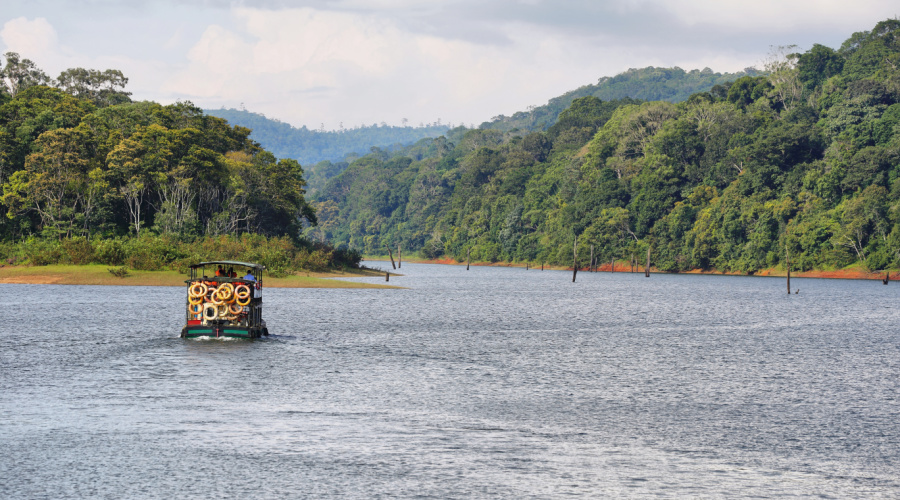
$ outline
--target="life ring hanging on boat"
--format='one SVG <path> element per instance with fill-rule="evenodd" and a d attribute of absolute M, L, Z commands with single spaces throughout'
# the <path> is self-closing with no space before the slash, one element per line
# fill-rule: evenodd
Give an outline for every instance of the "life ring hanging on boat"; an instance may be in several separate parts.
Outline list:
<path fill-rule="evenodd" d="M 201 295 L 202 296 L 189 296 L 188 300 L 191 305 L 199 305 L 203 303 L 205 297 Z"/>
<path fill-rule="evenodd" d="M 203 310 L 203 317 L 207 320 L 214 320 L 218 315 L 217 306 L 212 303 L 205 303 Z"/>
<path fill-rule="evenodd" d="M 202 319 L 204 309 L 203 305 L 199 304 L 193 304 L 189 306 L 189 313 L 192 320 L 198 320 Z"/>
<path fill-rule="evenodd" d="M 243 299 L 239 297 L 235 299 L 236 304 L 240 306 L 246 306 L 250 303 L 251 299 L 249 295 L 244 298 Z"/>
<path fill-rule="evenodd" d="M 189 293 L 190 297 L 205 297 L 208 291 L 208 286 L 202 283 L 194 283 L 190 288 Z"/>
<path fill-rule="evenodd" d="M 215 305 L 216 309 L 217 317 L 223 319 L 225 319 L 228 314 L 228 305 L 226 304 L 217 304 L 219 305 Z"/>
<path fill-rule="evenodd" d="M 249 298 L 251 294 L 250 287 L 242 284 L 237 286 L 234 290 L 234 294 L 238 299 L 242 299 Z"/>
<path fill-rule="evenodd" d="M 229 313 L 232 315 L 236 315 L 243 311 L 243 307 L 237 304 L 230 304 L 228 307 Z"/>
<path fill-rule="evenodd" d="M 219 293 L 223 294 L 223 300 L 227 300 L 234 295 L 235 288 L 233 284 L 229 283 L 223 283 L 218 289 Z"/>
<path fill-rule="evenodd" d="M 210 299 L 210 300 L 213 304 L 220 305 L 225 303 L 225 302 L 219 289 L 218 289 L 214 291 L 213 292 Z"/>

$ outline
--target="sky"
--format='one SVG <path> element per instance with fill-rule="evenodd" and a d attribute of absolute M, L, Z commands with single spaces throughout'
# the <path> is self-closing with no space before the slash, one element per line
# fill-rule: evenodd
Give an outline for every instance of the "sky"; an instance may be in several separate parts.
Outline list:
<path fill-rule="evenodd" d="M 15 51 L 54 77 L 67 68 L 120 69 L 128 78 L 132 99 L 169 103 L 188 100 L 204 109 L 241 108 L 300 127 L 338 129 L 378 123 L 419 125 L 433 123 L 475 125 L 501 114 L 507 115 L 546 103 L 550 98 L 628 69 L 650 66 L 735 72 L 751 66 L 760 67 L 775 46 L 796 45 L 801 52 L 817 43 L 837 49 L 853 32 L 871 30 L 877 22 L 900 15 L 900 4 L 893 0 L 620 0 L 265 0 L 0 0 L 0 52 Z"/>

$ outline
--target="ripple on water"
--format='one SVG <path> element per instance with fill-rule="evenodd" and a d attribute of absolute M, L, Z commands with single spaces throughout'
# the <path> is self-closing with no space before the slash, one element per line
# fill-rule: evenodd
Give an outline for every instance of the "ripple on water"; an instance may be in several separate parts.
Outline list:
<path fill-rule="evenodd" d="M 900 406 L 897 401 L 900 364 L 895 287 L 856 281 L 794 279 L 803 294 L 786 297 L 780 279 L 731 277 L 580 273 L 575 284 L 565 272 L 407 264 L 390 282 L 407 290 L 266 290 L 265 308 L 272 335 L 263 340 L 181 339 L 183 288 L 0 285 L 0 323 L 17 326 L 0 334 L 0 497 L 84 497 L 422 497 L 682 497 L 807 496 L 894 498 L 900 493 Z"/>

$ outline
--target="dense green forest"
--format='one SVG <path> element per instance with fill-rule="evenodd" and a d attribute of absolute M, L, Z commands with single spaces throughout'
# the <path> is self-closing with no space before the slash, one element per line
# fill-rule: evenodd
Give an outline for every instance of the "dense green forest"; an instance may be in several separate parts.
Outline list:
<path fill-rule="evenodd" d="M 305 231 L 311 238 L 332 239 L 373 254 L 383 254 L 386 245 L 420 251 L 427 257 L 447 255 L 463 260 L 469 250 L 474 260 L 571 263 L 575 236 L 583 257 L 592 244 L 601 260 L 628 259 L 651 248 L 653 261 L 662 270 L 712 269 L 750 273 L 784 265 L 788 254 L 794 269 L 826 269 L 858 264 L 872 270 L 897 267 L 900 244 L 900 29 L 899 20 L 887 20 L 864 32 L 855 33 L 837 50 L 817 44 L 804 53 L 789 47 L 774 55 L 759 75 L 745 75 L 694 94 L 682 102 L 605 100 L 589 95 L 576 98 L 545 131 L 481 129 L 452 131 L 446 137 L 424 140 L 400 152 L 377 151 L 358 159 L 328 183 L 315 200 L 320 225 Z"/>
<path fill-rule="evenodd" d="M 262 245 L 283 246 L 282 237 L 295 246 L 290 257 L 317 252 L 331 259 L 353 256 L 321 244 L 314 245 L 299 237 L 304 224 L 315 224 L 315 212 L 305 199 L 303 169 L 295 159 L 278 159 L 249 138 L 250 130 L 202 113 L 188 101 L 166 106 L 151 102 L 132 102 L 124 88 L 128 80 L 118 70 L 97 71 L 74 67 L 52 80 L 30 60 L 8 52 L 0 69 L 0 203 L 5 217 L 0 217 L 0 248 L 7 263 L 22 260 L 38 263 L 65 261 L 120 263 L 160 268 L 187 259 L 202 259 L 208 256 L 190 252 L 191 242 L 249 234 L 260 236 Z"/>
<path fill-rule="evenodd" d="M 756 76 L 759 72 L 752 67 L 738 73 L 716 73 L 709 69 L 686 71 L 678 67 L 670 68 L 647 67 L 639 69 L 631 69 L 613 77 L 601 77 L 596 84 L 589 84 L 551 99 L 545 105 L 532 107 L 528 110 L 515 113 L 509 117 L 501 115 L 481 124 L 479 128 L 509 131 L 516 129 L 532 131 L 543 131 L 555 124 L 560 114 L 578 98 L 592 96 L 605 101 L 628 99 L 634 99 L 638 101 L 652 101 L 661 100 L 676 103 L 684 101 L 695 93 L 709 91 L 718 85 L 724 85 L 744 76 Z"/>
<path fill-rule="evenodd" d="M 203 111 L 207 114 L 224 118 L 230 123 L 251 129 L 251 138 L 278 157 L 295 159 L 305 166 L 309 193 L 314 194 L 323 188 L 327 180 L 342 172 L 353 159 L 370 152 L 372 147 L 389 151 L 396 151 L 421 139 L 438 137 L 447 133 L 449 127 L 438 123 L 409 127 L 397 127 L 377 124 L 335 131 L 309 130 L 305 126 L 298 129 L 288 124 L 246 110 L 221 109 Z M 667 100 L 673 102 L 683 101 L 696 92 L 707 91 L 716 86 L 743 76 L 755 75 L 756 71 L 750 68 L 741 73 L 727 74 L 715 73 L 708 69 L 687 72 L 679 68 L 648 68 L 632 69 L 616 76 L 601 78 L 596 85 L 587 85 L 550 100 L 547 104 L 531 108 L 528 112 L 519 112 L 509 117 L 500 115 L 481 125 L 481 129 L 543 131 L 557 122 L 560 113 L 578 97 L 593 96 L 605 100 L 635 99 L 629 102 L 637 103 L 643 100 Z"/>

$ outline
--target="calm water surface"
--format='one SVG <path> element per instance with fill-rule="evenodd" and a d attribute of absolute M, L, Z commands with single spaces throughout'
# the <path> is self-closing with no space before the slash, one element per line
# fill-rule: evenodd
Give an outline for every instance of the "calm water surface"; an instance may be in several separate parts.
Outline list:
<path fill-rule="evenodd" d="M 184 288 L 0 285 L 0 498 L 282 498 L 475 497 L 555 498 L 563 496 L 665 498 L 783 497 L 890 498 L 900 497 L 900 313 L 897 308 L 900 283 L 795 279 L 800 295 L 785 296 L 783 279 L 707 276 L 580 273 L 576 284 L 566 272 L 403 264 L 403 276 L 390 278 L 401 290 L 333 290 L 267 289 L 264 312 L 273 336 L 261 341 L 182 340 L 178 336 L 183 320 Z"/>

